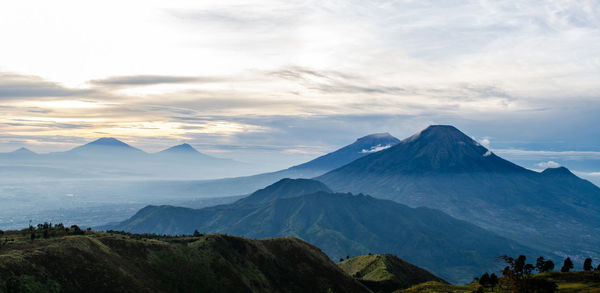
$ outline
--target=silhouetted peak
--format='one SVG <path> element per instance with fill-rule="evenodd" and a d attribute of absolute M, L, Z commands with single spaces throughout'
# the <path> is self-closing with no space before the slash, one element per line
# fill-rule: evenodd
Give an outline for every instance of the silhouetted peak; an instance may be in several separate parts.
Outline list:
<path fill-rule="evenodd" d="M 198 152 L 195 148 L 190 145 L 186 143 L 182 144 L 174 146 L 162 151 L 164 153 L 198 153 Z"/>
<path fill-rule="evenodd" d="M 11 152 L 13 154 L 27 155 L 30 154 L 36 154 L 36 153 L 32 151 L 27 148 L 23 147 L 20 148 L 16 150 Z"/>
<path fill-rule="evenodd" d="M 356 150 L 361 153 L 370 153 L 379 151 L 390 147 L 400 142 L 400 140 L 394 137 L 387 132 L 385 133 L 377 133 L 368 135 L 360 138 L 356 140 L 356 142 L 346 147 Z"/>
<path fill-rule="evenodd" d="M 480 145 L 478 143 L 455 127 L 450 125 L 431 125 L 418 133 L 404 140 L 404 142 L 409 142 L 418 140 L 423 141 L 430 142 L 434 142 L 459 143 L 464 143 Z"/>
<path fill-rule="evenodd" d="M 82 154 L 84 153 L 89 154 L 102 154 L 106 151 L 115 151 L 138 152 L 142 153 L 142 151 L 127 144 L 115 138 L 109 137 L 103 137 L 86 144 L 82 146 L 76 147 L 70 151 Z"/>
<path fill-rule="evenodd" d="M 545 175 L 560 176 L 577 176 L 571 172 L 568 168 L 564 167 L 560 166 L 562 167 L 548 168 L 546 169 L 541 173 Z"/>
<path fill-rule="evenodd" d="M 113 146 L 130 147 L 129 145 L 115 138 L 109 137 L 103 137 L 91 142 L 85 145 L 106 146 Z"/>
<path fill-rule="evenodd" d="M 394 140 L 398 140 L 390 134 L 386 132 L 384 133 L 376 133 L 367 135 L 357 139 L 356 141 L 358 142 L 361 141 L 367 141 L 384 139 Z"/>
<path fill-rule="evenodd" d="M 284 178 L 266 187 L 261 190 L 268 191 L 280 191 L 284 189 L 289 190 L 304 190 L 309 188 L 318 190 L 319 191 L 324 191 L 331 192 L 331 190 L 323 183 L 317 180 L 300 178 L 298 179 Z"/>
<path fill-rule="evenodd" d="M 296 197 L 298 196 L 320 192 L 332 193 L 332 190 L 328 188 L 325 184 L 319 181 L 310 179 L 296 179 L 284 178 L 262 189 L 256 191 L 249 196 L 238 201 L 238 203 L 260 203 L 272 201 L 278 199 Z"/>
<path fill-rule="evenodd" d="M 433 125 L 391 147 L 375 154 L 355 161 L 343 167 L 354 172 L 363 173 L 366 169 L 368 173 L 386 174 L 415 174 L 427 172 L 479 172 L 483 171 L 500 172 L 523 172 L 524 169 L 500 158 L 453 126 L 445 125 Z"/>

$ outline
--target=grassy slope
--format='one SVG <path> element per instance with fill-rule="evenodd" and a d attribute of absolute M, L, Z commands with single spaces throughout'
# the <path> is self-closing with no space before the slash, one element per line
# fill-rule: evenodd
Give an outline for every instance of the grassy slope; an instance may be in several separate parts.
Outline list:
<path fill-rule="evenodd" d="M 600 272 L 570 272 L 568 273 L 552 272 L 550 273 L 543 273 L 535 275 L 534 278 L 541 278 L 555 282 L 558 286 L 558 292 L 563 293 L 572 293 L 579 292 L 600 293 Z M 416 285 L 410 288 L 396 291 L 395 293 L 441 292 L 463 293 L 474 292 L 478 289 L 479 285 L 474 283 L 463 286 L 456 286 L 448 284 L 439 283 L 434 281 Z M 494 288 L 492 292 L 504 293 L 511 292 L 501 285 Z M 486 292 L 491 292 L 491 289 L 487 289 Z"/>
<path fill-rule="evenodd" d="M 442 283 L 446 282 L 425 270 L 402 260 L 391 254 L 373 254 L 369 255 L 364 255 L 345 260 L 338 264 L 344 271 L 358 279 L 375 292 L 391 292 L 398 289 L 407 288 L 411 286 L 429 281 L 437 281 Z"/>
<path fill-rule="evenodd" d="M 283 238 L 256 240 L 222 235 L 208 235 L 200 237 L 188 237 L 151 239 L 115 234 L 92 232 L 77 236 L 60 236 L 44 239 L 28 240 L 27 232 L 6 232 L 1 239 L 16 239 L 0 246 L 0 292 L 8 291 L 8 287 L 19 287 L 20 292 L 80 292 L 84 291 L 105 292 L 326 292 L 330 289 L 334 292 L 369 292 L 365 287 L 342 271 L 317 248 L 297 238 Z"/>

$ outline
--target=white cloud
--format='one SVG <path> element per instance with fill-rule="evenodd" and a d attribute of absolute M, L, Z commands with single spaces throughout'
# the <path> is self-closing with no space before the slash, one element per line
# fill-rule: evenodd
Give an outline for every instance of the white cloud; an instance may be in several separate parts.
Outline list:
<path fill-rule="evenodd" d="M 561 166 L 559 163 L 550 160 L 550 161 L 545 162 L 541 162 L 537 164 L 537 166 L 544 169 L 549 168 L 557 168 Z"/>
<path fill-rule="evenodd" d="M 600 159 L 600 152 L 594 151 L 556 151 L 534 150 L 510 149 L 494 149 L 494 152 L 501 155 L 510 156 L 511 158 L 522 159 L 531 159 L 554 158 L 559 158 L 571 160 L 579 160 L 592 159 L 596 160 Z"/>
<path fill-rule="evenodd" d="M 491 143 L 489 139 L 488 138 L 484 138 L 479 141 L 482 146 L 484 146 L 484 147 L 489 149 L 490 147 L 490 143 Z"/>
<path fill-rule="evenodd" d="M 369 149 L 365 149 L 361 150 L 361 153 L 372 153 L 380 151 L 391 147 L 393 145 L 384 145 L 378 144 L 380 145 L 373 146 Z"/>

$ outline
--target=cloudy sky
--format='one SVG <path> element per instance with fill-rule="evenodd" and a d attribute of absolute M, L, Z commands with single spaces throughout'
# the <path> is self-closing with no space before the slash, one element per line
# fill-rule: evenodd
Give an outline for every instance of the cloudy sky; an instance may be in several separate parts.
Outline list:
<path fill-rule="evenodd" d="M 402 139 L 431 124 L 452 124 L 490 146 L 495 152 L 535 169 L 564 164 L 588 178 L 600 177 L 600 6 L 599 1 L 353 1 L 42 1 L 25 0 L 0 2 L 0 152 L 26 146 L 39 153 L 64 150 L 99 137 L 114 136 L 149 152 L 185 141 L 212 155 L 268 164 L 274 168 L 301 162 L 351 142 L 356 138 L 373 132 L 389 132 Z"/>

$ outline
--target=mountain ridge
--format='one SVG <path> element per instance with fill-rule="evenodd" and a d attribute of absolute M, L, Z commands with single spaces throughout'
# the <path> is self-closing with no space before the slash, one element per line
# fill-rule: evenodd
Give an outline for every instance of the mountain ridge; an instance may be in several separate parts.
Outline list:
<path fill-rule="evenodd" d="M 516 239 L 527 245 L 582 257 L 596 245 L 600 245 L 600 237 L 591 236 L 594 244 L 581 238 L 600 226 L 600 188 L 576 176 L 566 169 L 549 170 L 541 173 L 526 169 L 499 157 L 454 127 L 450 126 L 431 126 L 385 150 L 358 159 L 346 165 L 315 178 L 324 183 L 337 192 L 367 193 L 379 198 L 394 200 L 412 207 L 425 206 L 441 210 L 456 218 L 468 221 L 512 239 Z M 567 218 L 578 224 L 556 220 Z M 573 244 L 572 239 L 581 239 Z"/>
<path fill-rule="evenodd" d="M 0 291 L 14 292 L 228 292 L 326 292 L 331 289 L 337 292 L 370 292 L 367 288 L 346 274 L 315 246 L 296 238 L 250 239 L 225 235 L 205 235 L 194 237 L 163 237 L 155 235 L 138 235 L 84 231 L 74 235 L 64 235 L 65 231 L 52 226 L 49 230 L 50 238 L 32 240 L 22 236 L 23 231 L 6 231 L 6 236 L 18 239 L 3 244 L 0 250 Z"/>
<path fill-rule="evenodd" d="M 257 238 L 287 236 L 299 237 L 319 247 L 333 259 L 349 255 L 358 255 L 370 252 L 381 253 L 393 253 L 446 279 L 456 282 L 469 281 L 474 273 L 487 269 L 497 269 L 494 258 L 503 254 L 528 253 L 539 254 L 531 249 L 466 222 L 455 219 L 439 211 L 428 208 L 411 208 L 402 204 L 361 194 L 349 194 L 333 193 L 321 190 L 310 194 L 301 194 L 303 189 L 293 188 L 301 193 L 296 196 L 284 193 L 277 197 L 269 197 L 270 201 L 263 201 L 246 203 L 242 200 L 233 204 L 197 209 L 168 206 L 147 206 L 130 218 L 118 224 L 98 228 L 104 230 L 121 230 L 138 233 L 177 234 L 190 234 L 196 229 L 202 232 L 223 233 Z M 283 183 L 289 182 L 298 179 L 286 179 Z M 279 187 L 274 190 L 286 190 Z"/>
<path fill-rule="evenodd" d="M 403 260 L 392 254 L 368 254 L 347 259 L 337 263 L 345 272 L 359 280 L 366 286 L 374 292 L 382 292 L 389 293 L 423 283 L 432 281 L 446 283 L 446 281 L 432 274 L 426 270 Z"/>

